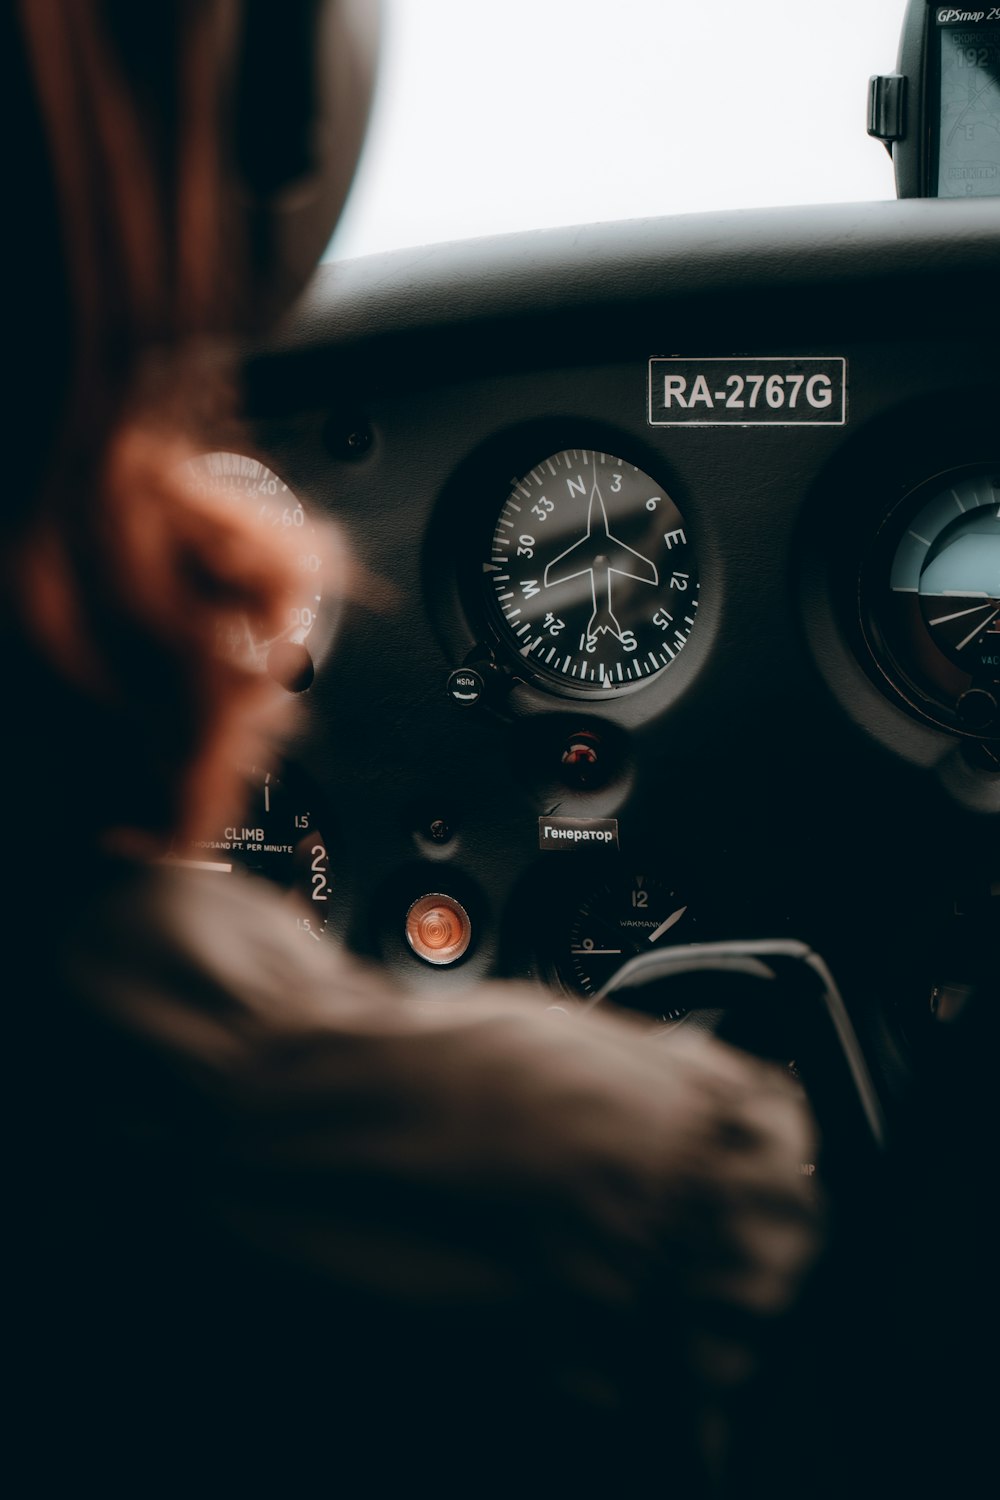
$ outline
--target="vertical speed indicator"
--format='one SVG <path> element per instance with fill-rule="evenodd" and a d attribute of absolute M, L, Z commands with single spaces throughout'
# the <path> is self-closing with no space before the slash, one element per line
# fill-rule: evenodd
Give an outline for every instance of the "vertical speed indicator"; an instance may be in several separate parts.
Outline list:
<path fill-rule="evenodd" d="M 245 772 L 251 794 L 245 814 L 170 852 L 165 862 L 220 876 L 231 876 L 239 866 L 265 878 L 282 892 L 296 928 L 307 939 L 321 941 L 331 912 L 334 884 L 328 840 L 321 828 L 323 820 L 317 812 L 318 797 L 301 774 L 291 773 L 282 781 L 268 771 L 251 766 Z"/>
<path fill-rule="evenodd" d="M 490 556 L 482 566 L 489 607 L 499 638 L 519 655 L 527 668 L 557 688 L 573 693 L 606 694 L 641 684 L 668 668 L 683 648 L 695 623 L 698 598 L 698 572 L 682 514 L 664 489 L 640 469 L 608 453 L 587 449 L 569 449 L 550 455 L 515 482 L 494 528 Z"/>

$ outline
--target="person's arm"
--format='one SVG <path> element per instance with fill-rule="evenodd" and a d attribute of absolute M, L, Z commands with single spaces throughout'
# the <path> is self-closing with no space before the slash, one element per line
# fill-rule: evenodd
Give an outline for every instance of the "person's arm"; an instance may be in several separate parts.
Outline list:
<path fill-rule="evenodd" d="M 667 1430 L 700 1420 L 713 1395 L 747 1375 L 764 1319 L 788 1305 L 815 1241 L 814 1199 L 798 1166 L 811 1152 L 810 1129 L 794 1087 L 776 1070 L 697 1037 L 665 1043 L 616 1015 L 568 1014 L 547 1009 L 544 993 L 486 984 L 457 999 L 427 1000 L 401 995 L 339 955 L 304 946 L 280 903 L 256 883 L 162 874 L 108 902 L 108 922 L 120 945 L 111 967 L 97 925 L 74 960 L 74 982 L 87 1003 L 130 1038 L 134 1068 L 147 1070 L 145 1139 L 164 1154 L 189 1153 L 197 1179 L 196 1203 L 235 1257 L 247 1254 L 270 1276 L 290 1275 L 309 1287 L 317 1318 L 358 1361 L 370 1338 L 387 1349 L 387 1387 L 409 1389 L 411 1407 L 429 1401 L 428 1382 L 450 1409 L 462 1409 L 472 1389 L 514 1421 L 541 1410 L 619 1418 L 626 1411 L 659 1412 Z"/>

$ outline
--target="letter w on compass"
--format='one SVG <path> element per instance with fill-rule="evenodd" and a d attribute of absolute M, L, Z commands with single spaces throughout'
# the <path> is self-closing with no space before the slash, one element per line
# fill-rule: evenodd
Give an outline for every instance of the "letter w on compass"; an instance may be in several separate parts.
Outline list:
<path fill-rule="evenodd" d="M 616 617 L 613 604 L 612 575 L 617 574 L 655 587 L 660 580 L 654 563 L 620 541 L 611 533 L 606 510 L 596 475 L 589 502 L 586 534 L 547 565 L 544 574 L 544 587 L 551 587 L 578 577 L 589 576 L 593 608 L 581 646 L 588 650 L 594 650 L 600 633 L 612 634 L 624 645 L 626 634 Z"/>

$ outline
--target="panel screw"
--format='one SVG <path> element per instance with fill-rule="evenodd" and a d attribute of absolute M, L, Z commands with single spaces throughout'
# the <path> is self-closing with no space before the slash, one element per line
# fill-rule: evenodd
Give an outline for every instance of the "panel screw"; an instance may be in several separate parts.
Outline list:
<path fill-rule="evenodd" d="M 997 700 L 991 692 L 980 688 L 971 688 L 959 696 L 956 706 L 956 714 L 963 727 L 974 732 L 987 730 L 995 723 L 998 709 Z"/>
<path fill-rule="evenodd" d="M 331 420 L 326 429 L 325 436 L 328 446 L 337 458 L 351 460 L 363 457 L 372 446 L 374 440 L 372 431 L 368 423 L 361 419 L 351 418 L 345 423 Z"/>

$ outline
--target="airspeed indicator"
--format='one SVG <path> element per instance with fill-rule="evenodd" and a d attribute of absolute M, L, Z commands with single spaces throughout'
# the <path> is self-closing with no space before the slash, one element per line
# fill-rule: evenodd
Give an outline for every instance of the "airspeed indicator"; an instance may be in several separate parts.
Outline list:
<path fill-rule="evenodd" d="M 265 641 L 257 636 L 245 620 L 224 643 L 227 649 L 249 664 L 268 671 L 292 691 L 299 691 L 311 684 L 313 667 L 307 644 L 320 615 L 322 602 L 320 582 L 324 569 L 321 540 L 301 502 L 282 479 L 259 460 L 244 454 L 223 451 L 201 454 L 185 462 L 180 473 L 195 493 L 210 492 L 225 498 L 234 507 L 255 515 L 261 528 L 294 538 L 300 586 L 289 606 L 285 626 L 278 635 Z"/>
<path fill-rule="evenodd" d="M 570 692 L 608 694 L 641 684 L 668 668 L 686 643 L 696 617 L 699 587 L 695 560 L 680 511 L 663 488 L 635 466 L 600 450 L 572 449 L 552 454 L 515 482 L 494 529 L 489 560 L 482 565 L 491 611 L 499 636 L 519 654 L 527 668 Z"/>

